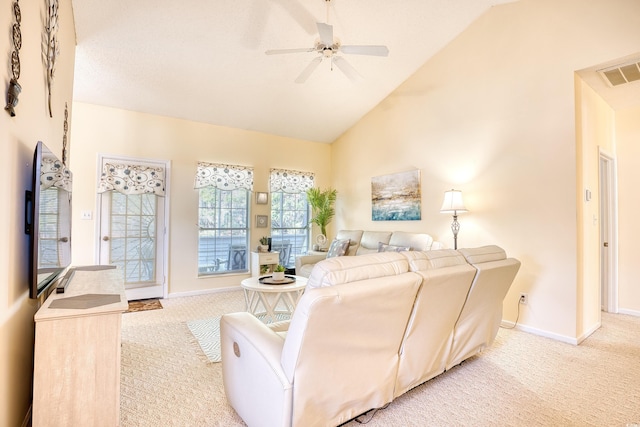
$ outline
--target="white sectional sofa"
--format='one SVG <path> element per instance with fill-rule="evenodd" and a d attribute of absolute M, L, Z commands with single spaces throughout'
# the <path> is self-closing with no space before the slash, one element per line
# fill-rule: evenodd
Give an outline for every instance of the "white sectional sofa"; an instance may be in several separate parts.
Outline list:
<path fill-rule="evenodd" d="M 412 388 L 440 374 L 491 345 L 497 333 L 502 316 L 502 302 L 520 266 L 520 262 L 508 257 L 497 245 L 473 249 L 389 252 L 331 258 L 318 263 L 309 277 L 307 287 L 296 308 L 290 321 L 266 325 L 247 312 L 227 314 L 221 318 L 221 345 L 224 389 L 229 403 L 249 426 L 334 426 L 339 425 L 371 409 L 382 407 Z"/>
<path fill-rule="evenodd" d="M 442 248 L 442 244 L 434 241 L 429 234 L 421 233 L 374 231 L 352 230 L 339 230 L 336 236 L 336 240 L 350 239 L 348 250 L 345 255 L 348 256 L 361 255 L 378 252 L 379 243 L 400 247 L 408 247 L 412 250 L 423 251 Z M 304 255 L 296 257 L 295 264 L 296 275 L 305 277 L 309 277 L 314 266 L 318 262 L 326 258 L 326 254 L 318 255 Z"/>

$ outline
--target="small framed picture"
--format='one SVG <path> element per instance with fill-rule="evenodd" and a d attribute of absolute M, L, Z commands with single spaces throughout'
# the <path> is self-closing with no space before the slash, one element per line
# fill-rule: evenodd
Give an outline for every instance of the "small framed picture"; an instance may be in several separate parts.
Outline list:
<path fill-rule="evenodd" d="M 256 227 L 261 228 L 266 228 L 268 225 L 268 216 L 266 215 L 256 215 Z"/>
<path fill-rule="evenodd" d="M 268 202 L 268 193 L 266 192 L 257 192 L 256 195 L 256 204 L 267 204 Z"/>

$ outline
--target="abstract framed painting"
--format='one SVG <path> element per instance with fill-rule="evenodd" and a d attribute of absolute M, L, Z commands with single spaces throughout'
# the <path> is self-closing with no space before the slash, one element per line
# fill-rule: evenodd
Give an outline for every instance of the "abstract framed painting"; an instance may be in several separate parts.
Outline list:
<path fill-rule="evenodd" d="M 372 205 L 372 221 L 386 221 L 421 220 L 421 179 L 419 170 L 412 171 L 380 176 L 372 178 L 371 183 Z"/>

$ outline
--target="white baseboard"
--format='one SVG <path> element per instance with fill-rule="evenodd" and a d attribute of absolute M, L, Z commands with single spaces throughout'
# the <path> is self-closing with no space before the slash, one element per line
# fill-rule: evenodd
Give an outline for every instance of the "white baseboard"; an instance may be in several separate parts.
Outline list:
<path fill-rule="evenodd" d="M 209 294 L 226 292 L 233 291 L 240 291 L 243 289 L 239 286 L 232 286 L 220 288 L 202 290 L 170 293 L 167 296 L 167 298 L 173 298 L 193 296 L 204 295 Z"/>
<path fill-rule="evenodd" d="M 528 326 L 519 324 L 515 326 L 515 329 L 530 333 L 536 335 L 544 337 L 553 339 L 557 341 L 563 342 L 574 345 L 578 345 L 579 343 L 578 339 L 571 337 L 553 333 Z M 514 328 L 514 322 L 502 320 L 501 326 L 508 328 Z"/>
<path fill-rule="evenodd" d="M 598 329 L 602 326 L 601 322 L 597 322 L 593 327 L 579 337 L 578 338 L 578 345 L 592 334 Z"/>
<path fill-rule="evenodd" d="M 627 309 L 619 309 L 618 312 L 619 314 L 632 315 L 630 316 L 640 317 L 640 311 Z"/>

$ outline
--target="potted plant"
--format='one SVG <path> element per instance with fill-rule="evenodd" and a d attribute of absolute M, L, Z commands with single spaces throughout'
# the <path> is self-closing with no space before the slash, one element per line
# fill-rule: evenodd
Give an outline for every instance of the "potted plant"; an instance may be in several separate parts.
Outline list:
<path fill-rule="evenodd" d="M 272 276 L 273 280 L 277 281 L 281 281 L 284 280 L 284 276 L 286 268 L 282 265 L 279 264 L 274 268 Z"/>
<path fill-rule="evenodd" d="M 312 210 L 312 218 L 310 219 L 310 223 L 316 224 L 320 229 L 321 234 L 326 237 L 327 236 L 326 227 L 331 221 L 335 214 L 334 204 L 337 196 L 337 190 L 330 188 L 324 190 L 314 187 L 307 190 L 306 194 L 308 202 Z"/>
<path fill-rule="evenodd" d="M 268 237 L 266 236 L 264 236 L 259 239 L 260 244 L 258 247 L 258 252 L 268 252 Z"/>

